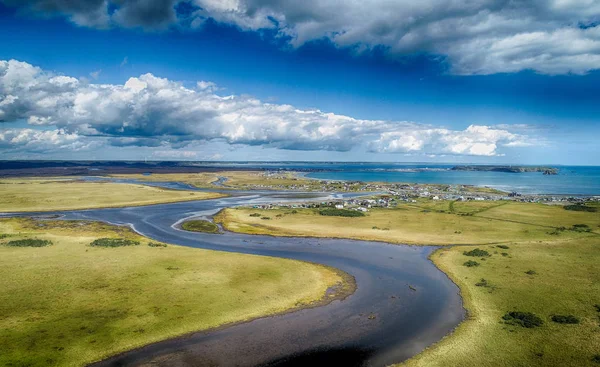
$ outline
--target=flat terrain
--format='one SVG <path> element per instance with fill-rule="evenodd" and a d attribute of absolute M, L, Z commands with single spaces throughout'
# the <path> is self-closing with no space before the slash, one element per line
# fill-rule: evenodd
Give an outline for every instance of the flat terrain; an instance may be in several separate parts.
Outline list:
<path fill-rule="evenodd" d="M 153 243 L 125 228 L 84 221 L 37 221 L 26 219 L 2 219 L 0 223 L 0 349 L 0 366 L 79 366 L 126 350 L 187 333 L 284 311 L 300 306 L 327 301 L 324 297 L 328 288 L 342 283 L 346 292 L 352 288 L 345 275 L 331 268 L 290 260 L 204 250 Z M 44 247 L 15 247 L 8 244 L 23 239 L 50 240 L 52 245 Z M 90 244 L 100 238 L 120 239 L 120 241 L 104 239 Z M 44 244 L 43 240 L 24 243 Z M 120 244 L 129 244 L 122 247 L 106 247 Z"/>
<path fill-rule="evenodd" d="M 27 212 L 65 210 L 111 207 L 133 206 L 216 198 L 224 195 L 214 193 L 172 190 L 133 184 L 121 184 L 105 182 L 86 182 L 67 179 L 6 179 L 0 180 L 0 212 Z"/>
<path fill-rule="evenodd" d="M 533 240 L 551 240 L 582 237 L 590 234 L 569 229 L 574 225 L 583 224 L 596 233 L 600 233 L 600 212 L 593 213 L 569 211 L 558 205 L 531 204 L 514 202 L 463 202 L 435 201 L 428 200 L 413 204 L 401 204 L 396 208 L 391 209 L 375 208 L 366 213 L 366 216 L 350 218 L 320 215 L 317 209 L 273 209 L 265 210 L 249 208 L 226 209 L 216 216 L 216 221 L 222 223 L 227 230 L 251 234 L 264 234 L 282 236 L 301 236 L 349 238 L 422 245 L 475 244 L 488 244 L 510 242 L 527 242 Z M 559 227 L 565 227 L 565 230 L 556 232 Z"/>
<path fill-rule="evenodd" d="M 224 210 L 216 217 L 228 229 L 239 232 L 291 236 L 339 237 L 378 240 L 399 243 L 424 244 L 478 244 L 474 246 L 445 246 L 432 255 L 433 262 L 459 286 L 469 315 L 453 334 L 403 365 L 411 366 L 597 366 L 600 359 L 600 253 L 600 212 L 569 211 L 558 205 L 531 204 L 511 202 L 472 202 L 422 201 L 415 204 L 402 204 L 396 209 L 373 209 L 364 217 L 338 217 L 322 216 L 314 209 L 286 209 L 262 210 L 245 208 Z M 544 323 L 538 328 L 526 328 L 508 324 L 501 318 L 509 311 L 533 312 Z M 560 324 L 552 321 L 552 315 L 575 316 L 579 324 Z M 476 249 L 486 250 L 490 256 L 467 256 L 462 253 Z M 468 261 L 477 262 L 472 266 L 463 265 Z"/>
<path fill-rule="evenodd" d="M 463 255 L 463 251 L 470 251 L 477 246 L 444 248 L 431 255 L 434 263 L 451 277 L 459 286 L 469 313 L 468 319 L 452 334 L 420 355 L 408 361 L 404 366 L 507 366 L 599 366 L 591 360 L 600 353 L 600 314 L 594 305 L 600 305 L 600 240 L 596 236 L 582 239 L 509 244 L 509 250 L 491 246 L 478 246 L 492 254 L 484 260 Z M 545 324 L 536 328 L 526 328 L 504 324 L 501 317 L 509 311 L 532 312 L 542 319 Z M 573 315 L 580 319 L 580 324 L 558 324 L 551 320 L 551 315 Z M 479 266 L 468 267 L 463 265 L 468 260 L 480 262 Z M 481 286 L 481 278 L 486 280 L 487 286 Z M 536 273 L 528 274 L 532 270 Z"/>

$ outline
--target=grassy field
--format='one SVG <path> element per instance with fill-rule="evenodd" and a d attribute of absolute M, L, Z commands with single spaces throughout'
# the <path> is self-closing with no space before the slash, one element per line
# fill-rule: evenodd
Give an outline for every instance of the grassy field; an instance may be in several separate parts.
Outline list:
<path fill-rule="evenodd" d="M 353 290 L 353 282 L 344 274 L 330 268 L 296 261 L 188 248 L 151 242 L 123 227 L 115 227 L 93 222 L 34 221 L 27 219 L 2 219 L 0 223 L 0 359 L 1 366 L 79 366 L 123 351 L 168 338 L 229 323 L 281 312 L 297 307 L 327 301 L 323 299 L 329 287 L 342 284 L 339 294 Z M 6 246 L 12 242 L 24 246 L 41 244 L 45 247 L 28 247 Z M 23 239 L 38 239 L 52 242 L 28 241 L 14 242 Z"/>
<path fill-rule="evenodd" d="M 213 182 L 217 181 L 220 176 L 228 178 L 224 184 L 224 188 L 237 189 L 245 189 L 254 188 L 258 186 L 281 186 L 281 188 L 287 188 L 296 185 L 316 184 L 316 181 L 298 178 L 291 173 L 280 174 L 274 177 L 270 177 L 259 171 L 223 171 L 219 172 L 188 173 L 182 174 L 154 174 L 150 175 L 134 174 L 129 174 L 111 175 L 111 177 L 134 179 L 157 182 L 168 181 L 183 182 L 201 188 L 214 188 Z"/>
<path fill-rule="evenodd" d="M 198 232 L 213 233 L 218 233 L 219 229 L 217 225 L 209 221 L 203 220 L 189 220 L 181 223 L 181 228 L 188 231 Z"/>
<path fill-rule="evenodd" d="M 0 212 L 22 212 L 68 210 L 94 208 L 132 206 L 206 199 L 224 196 L 220 194 L 211 193 L 171 190 L 141 185 L 100 182 L 86 182 L 70 180 L 36 179 L 5 179 L 0 181 Z"/>
<path fill-rule="evenodd" d="M 411 244 L 434 245 L 463 244 L 488 244 L 508 242 L 528 242 L 534 240 L 552 240 L 585 237 L 588 233 L 571 230 L 573 225 L 584 224 L 593 232 L 600 233 L 600 213 L 579 212 L 569 211 L 558 205 L 528 204 L 513 202 L 454 202 L 429 200 L 413 204 L 400 204 L 398 208 L 390 209 L 373 209 L 364 217 L 351 218 L 319 215 L 317 209 L 279 209 L 263 210 L 248 208 L 225 209 L 214 219 L 230 231 L 254 234 L 265 234 L 283 236 L 301 236 L 349 238 Z M 565 230 L 556 230 L 565 226 Z"/>
<path fill-rule="evenodd" d="M 228 229 L 239 232 L 291 236 L 340 237 L 417 244 L 442 244 L 455 243 L 476 245 L 446 246 L 434 253 L 431 260 L 460 287 L 469 316 L 454 333 L 402 365 L 410 367 L 427 366 L 598 366 L 600 359 L 600 237 L 600 213 L 567 211 L 560 205 L 529 204 L 509 202 L 439 202 L 421 200 L 415 204 L 404 204 L 396 209 L 374 209 L 364 217 L 349 218 L 320 216 L 317 210 L 305 209 L 286 210 L 226 209 L 216 217 Z M 510 311 L 531 312 L 541 318 L 543 324 L 535 329 L 506 324 L 502 317 Z M 552 321 L 552 315 L 576 316 L 579 324 L 560 324 Z M 467 256 L 463 254 L 475 249 L 487 251 L 489 256 Z"/>
<path fill-rule="evenodd" d="M 600 314 L 594 305 L 600 305 L 600 241 L 596 236 L 578 239 L 509 244 L 509 250 L 491 246 L 478 246 L 492 254 L 484 260 L 463 255 L 464 251 L 473 250 L 476 246 L 443 248 L 432 255 L 433 262 L 459 285 L 469 316 L 455 332 L 423 353 L 402 365 L 409 367 L 432 366 L 598 366 L 593 360 L 595 355 L 600 355 Z M 545 324 L 536 328 L 526 328 L 504 324 L 502 318 L 508 311 L 532 312 L 541 318 Z M 573 315 L 580 319 L 580 323 L 573 325 L 551 322 L 551 315 Z M 479 266 L 468 267 L 463 265 L 468 260 L 479 262 Z M 481 286 L 481 278 L 486 280 L 487 286 Z"/>

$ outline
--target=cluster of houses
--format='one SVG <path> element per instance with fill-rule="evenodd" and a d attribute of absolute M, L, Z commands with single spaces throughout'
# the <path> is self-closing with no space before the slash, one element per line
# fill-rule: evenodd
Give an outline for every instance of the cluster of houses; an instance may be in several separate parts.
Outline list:
<path fill-rule="evenodd" d="M 343 208 L 348 207 L 363 211 L 375 206 L 388 207 L 393 203 L 401 201 L 408 202 L 415 202 L 419 199 L 462 201 L 488 201 L 507 200 L 524 202 L 557 203 L 563 202 L 576 203 L 582 203 L 596 201 L 600 201 L 598 196 L 579 197 L 555 195 L 544 195 L 522 194 L 515 192 L 507 193 L 489 188 L 482 188 L 466 185 L 416 184 L 390 183 L 368 183 L 356 181 L 308 180 L 294 177 L 293 181 L 297 180 L 299 184 L 285 185 L 256 185 L 263 189 L 280 189 L 300 191 L 337 192 L 371 192 L 381 194 L 380 199 L 374 200 L 363 200 L 355 199 L 347 200 L 342 203 L 332 204 Z M 268 171 L 263 173 L 267 178 L 283 178 L 290 179 L 289 172 L 283 173 L 276 171 Z"/>

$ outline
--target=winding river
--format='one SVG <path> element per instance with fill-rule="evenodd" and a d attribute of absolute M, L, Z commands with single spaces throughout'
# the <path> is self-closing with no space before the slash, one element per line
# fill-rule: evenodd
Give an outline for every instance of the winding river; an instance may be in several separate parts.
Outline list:
<path fill-rule="evenodd" d="M 273 202 L 311 200 L 319 201 L 345 195 L 284 193 L 280 192 L 226 192 L 235 196 L 219 199 L 135 207 L 62 212 L 64 219 L 97 220 L 123 225 L 129 225 L 142 235 L 162 242 L 198 248 L 279 257 L 320 263 L 340 269 L 356 277 L 357 291 L 346 299 L 335 301 L 327 305 L 259 319 L 160 342 L 127 352 L 96 364 L 96 366 L 258 366 L 315 366 L 326 365 L 355 366 L 385 366 L 408 359 L 452 331 L 463 319 L 465 314 L 457 286 L 428 260 L 428 256 L 435 248 L 424 246 L 393 245 L 385 243 L 339 239 L 285 238 L 228 233 L 220 234 L 191 233 L 178 229 L 176 224 L 189 217 L 209 217 L 225 207 Z M 190 187 L 174 183 L 153 184 L 177 189 Z"/>

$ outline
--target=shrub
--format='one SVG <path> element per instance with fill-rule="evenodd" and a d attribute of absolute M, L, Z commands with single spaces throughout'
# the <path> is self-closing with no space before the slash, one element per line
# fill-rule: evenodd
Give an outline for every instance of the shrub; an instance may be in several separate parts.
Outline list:
<path fill-rule="evenodd" d="M 595 304 L 594 306 L 597 312 L 600 312 L 600 304 Z"/>
<path fill-rule="evenodd" d="M 463 265 L 467 267 L 475 267 L 480 265 L 481 264 L 476 261 L 470 260 L 466 262 Z"/>
<path fill-rule="evenodd" d="M 491 255 L 486 251 L 478 248 L 477 248 L 472 250 L 467 252 L 468 251 L 463 252 L 463 255 L 467 256 L 478 257 L 487 257 Z"/>
<path fill-rule="evenodd" d="M 260 218 L 263 220 L 270 220 L 271 218 L 267 216 L 264 216 Z"/>
<path fill-rule="evenodd" d="M 319 214 L 325 216 L 332 216 L 353 217 L 362 217 L 366 215 L 363 212 L 351 210 L 344 209 L 326 208 L 324 209 L 319 210 Z"/>
<path fill-rule="evenodd" d="M 509 254 L 504 252 L 500 254 L 505 257 L 509 256 Z"/>
<path fill-rule="evenodd" d="M 585 224 L 575 224 L 568 230 L 579 232 L 591 232 L 591 228 L 589 228 L 589 226 Z"/>
<path fill-rule="evenodd" d="M 44 247 L 52 245 L 52 242 L 48 240 L 36 239 L 22 239 L 20 240 L 16 240 L 10 241 L 6 244 L 7 246 L 16 247 Z"/>
<path fill-rule="evenodd" d="M 557 323 L 564 324 L 579 324 L 580 322 L 579 318 L 576 317 L 572 315 L 553 315 L 551 318 L 552 321 Z"/>
<path fill-rule="evenodd" d="M 248 216 L 252 217 L 261 217 L 261 214 L 259 213 L 253 213 Z"/>
<path fill-rule="evenodd" d="M 505 323 L 509 324 L 523 327 L 528 328 L 532 328 L 541 326 L 543 324 L 543 320 L 534 314 L 530 312 L 511 311 L 506 313 L 502 318 L 505 322 Z"/>
<path fill-rule="evenodd" d="M 116 247 L 135 246 L 140 244 L 140 242 L 127 239 L 117 238 L 101 238 L 93 241 L 89 246 L 98 247 Z"/>
<path fill-rule="evenodd" d="M 532 270 L 529 270 L 525 272 L 526 274 L 531 275 L 535 275 L 537 274 L 536 271 Z"/>
<path fill-rule="evenodd" d="M 600 365 L 600 355 L 594 355 L 592 358 L 592 362 L 599 363 Z"/>
<path fill-rule="evenodd" d="M 579 204 L 576 204 L 572 205 L 568 205 L 564 206 L 564 209 L 567 210 L 575 211 L 592 212 L 597 212 L 597 208 Z"/>
<path fill-rule="evenodd" d="M 0 239 L 2 239 L 6 238 L 10 236 L 9 234 L 0 234 Z"/>
<path fill-rule="evenodd" d="M 481 279 L 477 284 L 476 282 L 475 286 L 482 287 L 488 287 L 489 285 L 488 281 L 486 279 L 482 278 Z"/>
<path fill-rule="evenodd" d="M 292 209 L 291 214 L 296 214 L 299 212 L 297 210 L 293 210 Z"/>
<path fill-rule="evenodd" d="M 167 247 L 167 245 L 162 243 L 153 242 L 149 242 L 148 245 L 150 247 Z"/>
<path fill-rule="evenodd" d="M 496 247 L 503 249 L 509 249 L 509 246 L 503 245 L 497 245 Z"/>

